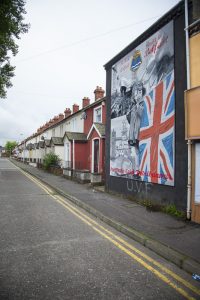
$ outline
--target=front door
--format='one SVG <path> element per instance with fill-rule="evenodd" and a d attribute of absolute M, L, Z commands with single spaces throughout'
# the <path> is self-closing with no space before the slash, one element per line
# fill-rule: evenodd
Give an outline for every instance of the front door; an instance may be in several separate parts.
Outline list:
<path fill-rule="evenodd" d="M 94 173 L 98 173 L 99 171 L 99 139 L 96 139 L 92 142 L 94 142 L 94 151 L 93 156 L 94 154 L 93 158 L 94 156 L 94 165 L 93 167 Z"/>
<path fill-rule="evenodd" d="M 71 164 L 70 153 L 70 144 L 69 143 L 65 143 L 65 160 L 66 164 L 65 162 L 66 166 L 64 167 L 71 168 Z"/>

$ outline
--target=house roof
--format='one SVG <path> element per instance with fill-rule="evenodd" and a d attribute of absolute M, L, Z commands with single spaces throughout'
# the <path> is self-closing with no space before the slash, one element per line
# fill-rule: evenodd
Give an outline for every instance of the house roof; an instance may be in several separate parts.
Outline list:
<path fill-rule="evenodd" d="M 30 143 L 26 146 L 27 150 L 31 150 L 34 149 L 34 145 L 31 143 Z"/>
<path fill-rule="evenodd" d="M 90 104 L 81 109 L 81 111 L 84 111 L 94 106 L 96 106 L 100 104 L 102 102 L 106 102 L 106 97 L 105 96 L 103 97 L 99 99 L 98 99 Z"/>
<path fill-rule="evenodd" d="M 39 147 L 39 143 L 34 143 L 34 149 L 38 149 Z"/>
<path fill-rule="evenodd" d="M 105 124 L 99 123 L 94 123 L 95 126 L 98 131 L 99 131 L 100 135 L 101 136 L 105 136 Z"/>
<path fill-rule="evenodd" d="M 45 145 L 44 141 L 39 141 L 39 146 L 40 148 L 44 148 L 44 143 Z"/>
<path fill-rule="evenodd" d="M 79 141 L 87 141 L 87 135 L 83 133 L 75 132 L 65 132 L 65 134 L 63 138 L 63 140 L 66 135 L 69 141 L 73 141 L 71 140 Z"/>
<path fill-rule="evenodd" d="M 85 111 L 90 108 L 98 105 L 102 102 L 105 102 L 106 100 L 106 96 L 99 99 L 98 99 L 92 103 L 80 109 L 76 112 L 75 112 L 68 116 L 56 123 L 43 130 L 42 132 L 38 133 L 36 133 L 25 139 L 24 142 L 28 142 L 30 140 L 34 137 L 41 135 L 50 129 L 54 128 L 61 125 L 62 124 L 67 121 L 74 117 L 75 115 L 83 113 Z M 46 145 L 46 142 L 45 144 L 46 146 L 50 146 L 51 145 Z"/>
<path fill-rule="evenodd" d="M 46 147 L 50 147 L 50 140 L 49 139 L 45 139 L 44 142 L 44 143 Z"/>
<path fill-rule="evenodd" d="M 54 124 L 53 124 L 49 127 L 44 130 L 43 131 L 42 133 L 46 132 L 48 130 L 56 127 L 60 125 L 65 122 L 67 121 L 65 120 L 70 120 L 72 118 L 76 115 L 80 113 L 82 113 L 86 110 L 99 104 L 106 101 L 106 96 L 103 97 L 99 99 L 98 99 L 90 104 L 80 109 L 76 112 L 73 113 L 67 117 Z M 36 134 L 36 136 L 42 134 L 40 133 L 41 134 Z"/>
<path fill-rule="evenodd" d="M 65 145 L 63 143 L 63 139 L 60 137 L 52 137 L 50 142 L 54 144 L 55 145 L 59 145 L 60 146 Z"/>
<path fill-rule="evenodd" d="M 87 136 L 87 138 L 88 140 L 90 136 L 94 128 L 95 131 L 96 130 L 100 137 L 103 138 L 105 137 L 105 125 L 101 123 L 93 123 L 93 125 L 91 127 L 89 132 Z"/>

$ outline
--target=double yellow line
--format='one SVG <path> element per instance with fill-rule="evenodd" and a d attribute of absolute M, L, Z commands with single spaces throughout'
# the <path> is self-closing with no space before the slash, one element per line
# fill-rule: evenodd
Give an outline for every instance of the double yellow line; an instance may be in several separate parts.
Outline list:
<path fill-rule="evenodd" d="M 180 284 L 192 292 L 196 295 L 200 296 L 200 290 L 181 277 L 177 274 L 170 270 L 135 247 L 127 242 L 123 239 L 104 227 L 88 216 L 79 209 L 70 204 L 65 198 L 55 194 L 51 189 L 29 174 L 18 168 L 24 175 L 39 186 L 50 196 L 57 202 L 89 226 L 99 234 L 108 240 L 118 248 L 140 264 L 148 270 L 154 274 L 160 279 L 174 289 L 180 294 L 187 299 L 196 299 L 189 294 L 186 290 L 180 287 L 169 278 L 170 277 L 175 280 Z M 166 274 L 169 276 L 167 278 Z"/>

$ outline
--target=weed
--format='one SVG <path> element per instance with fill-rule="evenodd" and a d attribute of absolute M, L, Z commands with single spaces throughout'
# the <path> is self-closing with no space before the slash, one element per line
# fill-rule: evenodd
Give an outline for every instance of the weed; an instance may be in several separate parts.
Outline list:
<path fill-rule="evenodd" d="M 164 207 L 163 207 L 162 211 L 165 213 L 181 218 L 184 218 L 185 217 L 185 213 L 182 211 L 177 210 L 176 206 L 174 205 L 176 204 L 170 204 L 168 205 Z"/>

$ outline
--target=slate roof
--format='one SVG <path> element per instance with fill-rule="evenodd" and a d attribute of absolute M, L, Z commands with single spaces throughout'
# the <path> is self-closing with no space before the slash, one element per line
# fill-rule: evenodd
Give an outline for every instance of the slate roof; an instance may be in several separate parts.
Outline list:
<path fill-rule="evenodd" d="M 50 147 L 50 140 L 46 139 L 45 141 L 44 139 L 44 143 L 46 147 Z"/>
<path fill-rule="evenodd" d="M 87 140 L 87 135 L 83 133 L 73 132 L 65 132 L 64 138 L 66 135 L 69 141 L 71 141 L 76 140 L 74 141 L 79 141 L 86 142 Z"/>
<path fill-rule="evenodd" d="M 44 143 L 45 145 L 44 141 L 40 141 L 39 144 L 39 148 L 44 148 Z"/>
<path fill-rule="evenodd" d="M 31 150 L 34 149 L 34 145 L 31 143 L 30 143 L 26 146 L 27 150 Z"/>
<path fill-rule="evenodd" d="M 52 136 L 51 141 L 54 145 L 59 145 L 60 146 L 64 145 L 63 140 L 61 137 L 53 137 Z"/>
<path fill-rule="evenodd" d="M 39 143 L 34 143 L 34 149 L 39 149 Z"/>
<path fill-rule="evenodd" d="M 105 125 L 101 123 L 94 123 L 95 126 L 99 132 L 102 138 L 103 135 L 104 137 L 105 135 Z"/>

